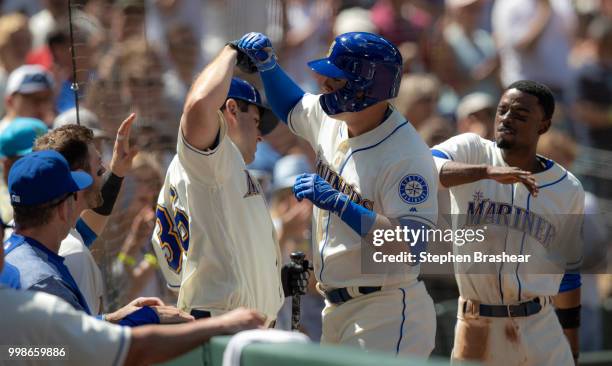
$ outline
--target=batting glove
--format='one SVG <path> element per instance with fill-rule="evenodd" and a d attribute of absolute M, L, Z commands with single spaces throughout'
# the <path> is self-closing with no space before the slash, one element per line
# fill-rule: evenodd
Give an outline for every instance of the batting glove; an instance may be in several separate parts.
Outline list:
<path fill-rule="evenodd" d="M 333 212 L 341 216 L 346 206 L 350 200 L 348 196 L 335 189 L 327 182 L 317 174 L 303 174 L 297 177 L 292 191 L 299 202 L 303 199 L 308 199 L 316 206 L 322 209 Z"/>
<path fill-rule="evenodd" d="M 335 189 L 317 174 L 303 174 L 297 177 L 292 191 L 299 202 L 303 199 L 308 199 L 316 206 L 322 209 L 335 213 L 358 234 L 362 237 L 368 233 L 375 223 L 376 217 L 376 213 L 350 200 L 348 196 Z"/>
<path fill-rule="evenodd" d="M 271 42 L 267 36 L 260 33 L 252 32 L 246 34 L 238 40 L 236 47 L 246 54 L 253 62 L 259 71 L 261 72 L 269 70 L 273 68 L 277 65 L 277 58 L 273 48 Z"/>
<path fill-rule="evenodd" d="M 309 264 L 306 259 L 302 265 L 291 262 L 282 266 L 281 272 L 281 281 L 285 297 L 297 295 L 305 295 L 307 290 L 309 277 Z"/>

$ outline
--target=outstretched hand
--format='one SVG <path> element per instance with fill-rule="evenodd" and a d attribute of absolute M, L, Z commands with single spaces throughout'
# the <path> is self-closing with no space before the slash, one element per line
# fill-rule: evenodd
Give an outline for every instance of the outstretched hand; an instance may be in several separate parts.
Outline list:
<path fill-rule="evenodd" d="M 114 312 L 105 315 L 105 320 L 116 324 L 118 323 L 127 316 L 133 313 L 141 308 L 145 306 L 165 306 L 162 300 L 156 297 L 139 297 L 123 307 Z"/>
<path fill-rule="evenodd" d="M 132 125 L 136 118 L 135 113 L 131 113 L 121 124 L 118 130 L 113 150 L 113 154 L 110 166 L 111 172 L 117 176 L 123 177 L 131 170 L 133 158 L 138 152 L 136 147 L 130 146 L 130 134 Z"/>
<path fill-rule="evenodd" d="M 216 321 L 221 325 L 224 334 L 234 334 L 244 330 L 256 329 L 259 328 L 263 329 L 266 320 L 266 316 L 254 310 L 243 308 L 238 308 L 217 317 L 212 318 L 210 319 Z"/>
<path fill-rule="evenodd" d="M 522 183 L 535 198 L 539 192 L 536 180 L 535 179 L 531 172 L 523 170 L 517 167 L 487 166 L 487 177 L 503 184 L 507 184 Z"/>

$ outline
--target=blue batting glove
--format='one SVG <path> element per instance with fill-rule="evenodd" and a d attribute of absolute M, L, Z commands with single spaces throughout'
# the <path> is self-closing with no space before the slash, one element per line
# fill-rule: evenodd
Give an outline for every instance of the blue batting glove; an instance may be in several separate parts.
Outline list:
<path fill-rule="evenodd" d="M 335 213 L 358 234 L 363 237 L 368 233 L 376 221 L 376 212 L 369 210 L 350 200 L 348 196 L 335 189 L 327 182 L 317 174 L 302 174 L 297 177 L 293 187 L 293 193 L 298 200 L 307 199 L 311 201 L 314 205 L 322 209 Z"/>
<path fill-rule="evenodd" d="M 254 62 L 257 68 L 260 72 L 269 70 L 273 68 L 277 65 L 277 58 L 273 48 L 271 42 L 267 36 L 263 34 L 255 32 L 251 32 L 244 35 L 237 43 L 237 47 L 243 52 L 248 55 L 250 59 Z"/>
<path fill-rule="evenodd" d="M 303 174 L 297 177 L 293 189 L 293 193 L 298 200 L 307 199 L 313 203 L 316 206 L 322 209 L 333 212 L 340 215 L 348 200 L 348 196 L 335 189 L 326 181 L 316 174 Z"/>

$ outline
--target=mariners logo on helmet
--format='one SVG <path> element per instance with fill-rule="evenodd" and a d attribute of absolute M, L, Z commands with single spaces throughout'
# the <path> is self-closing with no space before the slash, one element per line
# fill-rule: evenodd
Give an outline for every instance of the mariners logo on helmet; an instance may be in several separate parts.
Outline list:
<path fill-rule="evenodd" d="M 423 202 L 427 199 L 429 191 L 428 186 L 425 180 L 422 176 L 415 174 L 406 176 L 400 181 L 399 188 L 399 195 L 401 199 L 405 202 L 409 204 L 418 204 Z"/>

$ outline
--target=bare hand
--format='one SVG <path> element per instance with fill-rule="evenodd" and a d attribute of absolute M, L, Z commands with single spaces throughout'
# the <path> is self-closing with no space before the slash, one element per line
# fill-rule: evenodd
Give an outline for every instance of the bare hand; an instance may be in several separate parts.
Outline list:
<path fill-rule="evenodd" d="M 243 308 L 239 308 L 215 318 L 220 324 L 225 334 L 234 334 L 244 330 L 263 328 L 266 318 L 265 316 L 253 310 Z"/>
<path fill-rule="evenodd" d="M 110 165 L 110 170 L 116 175 L 123 178 L 130 170 L 132 166 L 132 162 L 134 157 L 138 152 L 135 147 L 131 147 L 129 142 L 130 138 L 131 127 L 136 117 L 135 113 L 131 113 L 121 124 L 118 130 L 114 146 L 112 159 Z"/>
<path fill-rule="evenodd" d="M 171 306 L 153 306 L 152 308 L 157 314 L 160 320 L 160 324 L 173 324 L 194 321 L 195 319 L 193 316 L 175 307 Z"/>
<path fill-rule="evenodd" d="M 156 297 L 139 297 L 131 302 L 125 306 L 114 312 L 105 315 L 105 320 L 115 324 L 120 322 L 124 318 L 144 306 L 163 306 L 165 305 L 162 300 Z"/>
<path fill-rule="evenodd" d="M 487 169 L 487 178 L 492 179 L 503 184 L 507 184 L 522 183 L 535 198 L 539 191 L 537 185 L 537 183 L 531 172 L 525 171 L 517 167 L 510 167 L 488 166 Z"/>

